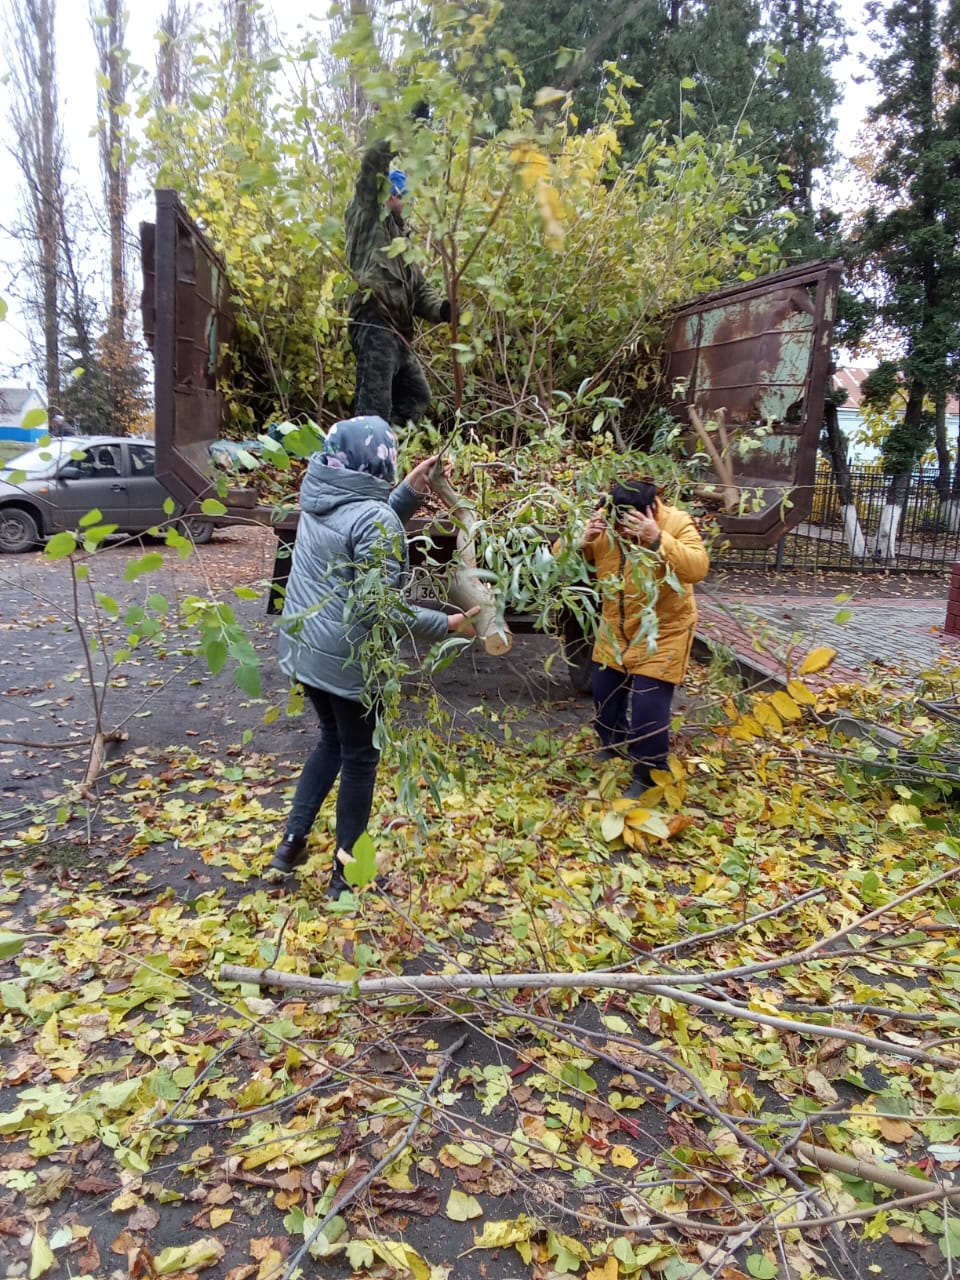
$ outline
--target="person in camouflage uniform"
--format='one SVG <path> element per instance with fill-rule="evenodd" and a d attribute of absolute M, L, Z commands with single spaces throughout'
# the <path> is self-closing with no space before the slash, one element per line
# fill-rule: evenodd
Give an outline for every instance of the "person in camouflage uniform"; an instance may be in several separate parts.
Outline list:
<path fill-rule="evenodd" d="M 382 140 L 373 143 L 364 153 L 353 196 L 345 215 L 347 261 L 358 286 L 350 305 L 349 336 L 357 361 L 354 415 L 377 415 L 397 427 L 420 419 L 430 404 L 431 394 L 423 369 L 412 348 L 415 316 L 435 323 L 450 321 L 450 303 L 429 284 L 418 264 L 407 262 L 403 254 L 390 257 L 387 252 L 393 239 L 408 233 L 401 213 L 406 192 L 404 173 L 389 168 L 392 154 L 389 142 Z M 384 204 L 383 194 L 389 181 L 390 192 Z"/>

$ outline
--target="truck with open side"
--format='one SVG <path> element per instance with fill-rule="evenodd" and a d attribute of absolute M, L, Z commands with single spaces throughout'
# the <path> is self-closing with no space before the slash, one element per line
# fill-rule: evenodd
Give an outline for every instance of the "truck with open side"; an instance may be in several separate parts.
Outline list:
<path fill-rule="evenodd" d="M 824 261 L 797 266 L 709 294 L 677 310 L 671 318 L 664 354 L 664 385 L 671 389 L 669 409 L 689 434 L 691 449 L 707 450 L 714 462 L 716 490 L 749 493 L 750 502 L 718 511 L 715 517 L 725 540 L 737 548 L 769 548 L 809 515 L 828 379 L 840 276 L 839 263 Z M 219 438 L 225 419 L 226 352 L 233 348 L 237 317 L 223 260 L 171 190 L 158 189 L 155 222 L 141 224 L 143 329 L 154 359 L 156 466 L 158 479 L 185 509 L 197 509 L 206 497 L 221 497 L 229 517 L 274 526 L 281 548 L 290 546 L 297 518 L 289 515 L 277 523 L 273 509 L 258 505 L 254 490 L 234 486 L 221 495 L 210 462 L 210 446 Z M 560 634 L 574 687 L 582 690 L 589 665 L 589 648 L 578 625 L 569 618 Z M 442 523 L 415 520 L 415 532 L 429 536 L 432 559 L 443 564 L 455 554 L 455 530 Z M 533 619 L 508 613 L 506 620 L 515 633 L 534 630 Z M 287 561 L 279 556 L 276 573 L 282 579 Z M 738 449 L 738 441 L 750 437 L 750 449 Z"/>

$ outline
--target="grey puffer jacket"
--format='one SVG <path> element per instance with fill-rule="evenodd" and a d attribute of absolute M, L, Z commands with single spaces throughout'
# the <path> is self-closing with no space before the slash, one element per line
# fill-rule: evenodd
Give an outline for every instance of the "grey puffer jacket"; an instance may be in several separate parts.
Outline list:
<path fill-rule="evenodd" d="M 386 481 L 362 472 L 325 466 L 318 453 L 311 458 L 301 488 L 299 521 L 284 604 L 279 643 L 279 664 L 287 677 L 358 702 L 363 694 L 365 674 L 358 660 L 361 643 L 375 621 L 372 615 L 363 616 L 356 597 L 357 583 L 372 571 L 379 575 L 377 589 L 381 604 L 397 603 L 409 566 L 404 524 L 419 507 L 422 498 L 404 481 L 393 492 Z M 399 627 L 418 639 L 433 643 L 447 635 L 447 615 L 436 610 L 405 606 L 397 614 Z"/>

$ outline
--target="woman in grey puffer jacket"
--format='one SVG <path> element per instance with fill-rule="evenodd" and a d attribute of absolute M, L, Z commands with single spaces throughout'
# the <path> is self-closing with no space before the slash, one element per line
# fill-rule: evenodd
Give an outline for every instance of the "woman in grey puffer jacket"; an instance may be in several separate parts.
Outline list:
<path fill-rule="evenodd" d="M 311 457 L 301 488 L 299 520 L 284 605 L 279 644 L 280 667 L 286 675 L 300 682 L 320 721 L 321 735 L 300 776 L 284 836 L 268 866 L 287 873 L 307 860 L 307 838 L 321 806 L 340 773 L 336 810 L 336 849 L 350 852 L 369 821 L 380 754 L 373 742 L 378 710 L 375 699 L 363 703 L 366 675 L 362 663 L 362 644 L 375 620 L 358 616 L 356 582 L 374 569 L 387 596 L 401 593 L 409 565 L 404 526 L 420 505 L 436 456 L 425 459 L 393 490 L 398 452 L 394 433 L 382 418 L 369 416 L 337 422 L 328 433 L 321 451 Z M 404 609 L 403 620 L 412 637 L 433 643 L 451 632 L 469 636 L 475 633 L 467 616 L 421 608 Z M 347 888 L 340 862 L 335 860 L 328 894 L 334 896 Z"/>

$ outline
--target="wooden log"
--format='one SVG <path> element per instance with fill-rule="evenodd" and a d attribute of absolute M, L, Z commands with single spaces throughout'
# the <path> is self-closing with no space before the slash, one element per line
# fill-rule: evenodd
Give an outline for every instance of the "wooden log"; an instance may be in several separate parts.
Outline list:
<path fill-rule="evenodd" d="M 450 601 L 464 612 L 479 607 L 479 612 L 473 620 L 477 636 L 482 642 L 487 653 L 500 657 L 512 648 L 513 636 L 505 622 L 498 623 L 498 603 L 495 594 L 489 585 L 477 576 L 476 541 L 478 523 L 474 505 L 454 491 L 443 473 L 442 463 L 438 461 L 430 476 L 430 486 L 444 503 L 457 528 L 457 548 L 454 571 L 449 575 L 447 593 Z"/>

